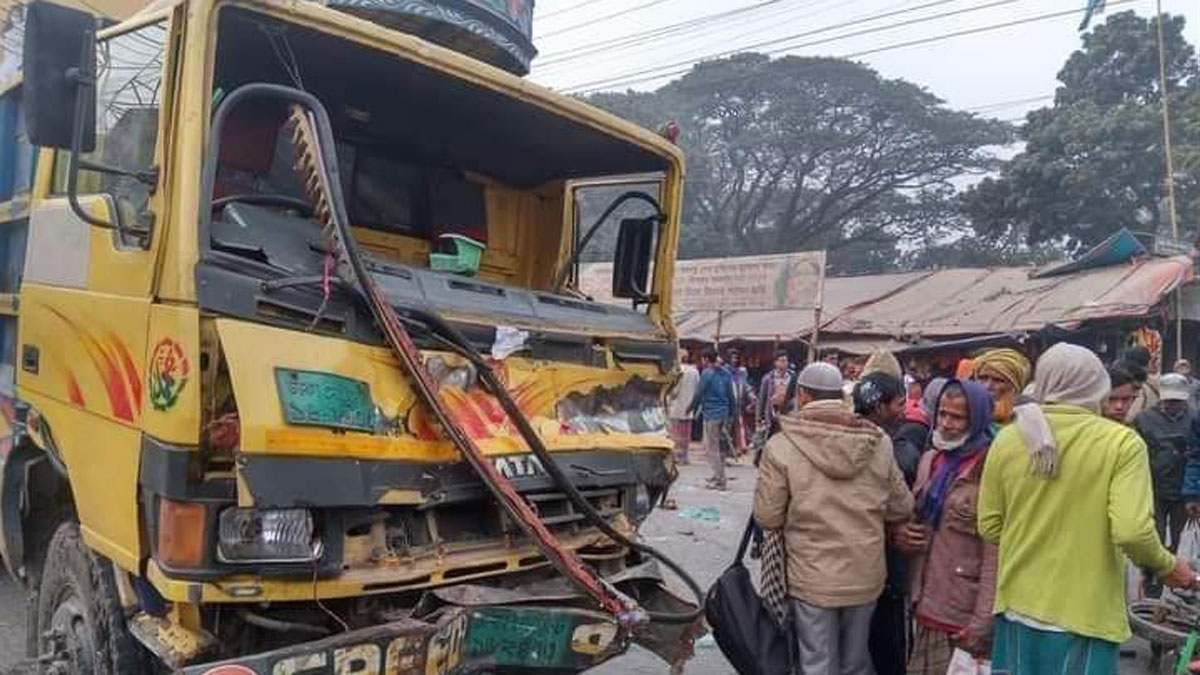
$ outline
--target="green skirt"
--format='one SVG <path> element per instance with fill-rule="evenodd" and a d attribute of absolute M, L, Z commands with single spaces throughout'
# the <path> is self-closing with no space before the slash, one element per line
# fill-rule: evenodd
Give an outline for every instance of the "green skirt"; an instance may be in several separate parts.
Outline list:
<path fill-rule="evenodd" d="M 996 617 L 993 636 L 992 674 L 1000 675 L 1117 675 L 1119 668 L 1119 644 L 1064 632 L 1043 631 L 1007 619 L 1002 615 Z"/>

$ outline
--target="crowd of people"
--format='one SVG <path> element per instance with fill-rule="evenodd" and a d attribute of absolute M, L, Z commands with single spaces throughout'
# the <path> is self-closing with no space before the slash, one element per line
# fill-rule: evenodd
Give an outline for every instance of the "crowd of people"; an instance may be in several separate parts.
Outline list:
<path fill-rule="evenodd" d="M 751 407 L 761 449 L 752 513 L 762 530 L 781 532 L 786 548 L 786 579 L 801 675 L 946 673 L 956 650 L 991 662 L 992 671 L 1028 675 L 1054 672 L 1116 675 L 1120 645 L 1131 636 L 1126 614 L 1126 558 L 1141 569 L 1154 587 L 1192 588 L 1200 582 L 1189 562 L 1174 555 L 1187 519 L 1200 516 L 1200 386 L 1186 361 L 1176 362 L 1173 374 L 1156 375 L 1145 347 L 1131 347 L 1107 368 L 1090 349 L 1061 343 L 1042 353 L 1035 366 L 1017 349 L 993 349 L 960 364 L 953 376 L 922 380 L 906 375 L 892 354 L 876 353 L 853 374 L 822 360 L 797 370 L 783 351 L 755 389 L 735 356 L 704 352 L 699 370 L 685 364 L 669 410 L 679 461 L 686 461 L 692 418 L 701 415 L 712 490 L 726 489 L 725 461 L 747 442 L 742 411 Z"/>

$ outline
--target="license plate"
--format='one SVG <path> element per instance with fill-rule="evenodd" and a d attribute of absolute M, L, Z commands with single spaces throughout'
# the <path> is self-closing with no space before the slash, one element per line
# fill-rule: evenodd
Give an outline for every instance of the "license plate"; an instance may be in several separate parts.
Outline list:
<path fill-rule="evenodd" d="M 375 429 L 376 413 L 369 385 L 365 382 L 329 373 L 277 368 L 275 374 L 278 391 L 285 419 L 289 424 L 319 426 L 352 430 L 371 431 Z"/>

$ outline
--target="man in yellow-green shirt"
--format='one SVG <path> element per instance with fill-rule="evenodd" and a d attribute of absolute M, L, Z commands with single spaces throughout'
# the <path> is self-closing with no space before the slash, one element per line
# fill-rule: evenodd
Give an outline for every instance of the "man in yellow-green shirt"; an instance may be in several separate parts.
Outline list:
<path fill-rule="evenodd" d="M 1018 675 L 1066 672 L 1081 675 L 1116 675 L 1120 644 L 1130 636 L 1125 607 L 1123 553 L 1173 587 L 1193 587 L 1197 581 L 1195 571 L 1164 548 L 1155 529 L 1150 473 L 1145 445 L 1135 432 L 1098 415 L 1109 389 L 1108 375 L 1096 355 L 1082 347 L 1060 344 L 1047 351 L 1036 364 L 1036 403 L 1016 407 L 1015 423 L 1004 429 L 992 445 L 983 475 L 978 509 L 979 529 L 984 539 L 1000 546 L 992 669 Z"/>

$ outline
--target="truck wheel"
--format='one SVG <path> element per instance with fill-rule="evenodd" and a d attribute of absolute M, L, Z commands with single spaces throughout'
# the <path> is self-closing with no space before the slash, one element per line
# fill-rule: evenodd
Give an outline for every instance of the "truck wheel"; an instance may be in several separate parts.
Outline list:
<path fill-rule="evenodd" d="M 45 672 L 57 675 L 119 675 L 144 673 L 141 656 L 127 629 L 112 573 L 107 563 L 87 549 L 81 539 L 77 522 L 65 522 L 58 527 L 49 544 L 37 601 L 38 651 L 47 664 Z"/>

